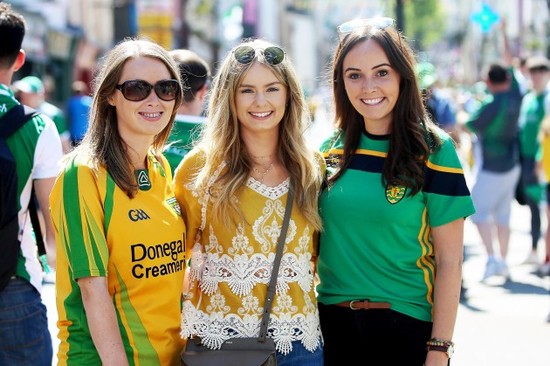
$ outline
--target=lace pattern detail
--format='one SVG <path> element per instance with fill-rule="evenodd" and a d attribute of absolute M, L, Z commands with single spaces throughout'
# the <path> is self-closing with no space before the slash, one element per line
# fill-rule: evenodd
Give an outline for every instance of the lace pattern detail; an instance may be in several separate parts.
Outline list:
<path fill-rule="evenodd" d="M 190 282 L 190 296 L 183 302 L 181 337 L 200 336 L 206 346 L 213 349 L 219 349 L 224 341 L 232 337 L 258 337 L 265 298 L 265 288 L 269 284 L 278 239 L 285 208 L 281 198 L 288 192 L 290 179 L 286 180 L 276 187 L 268 187 L 250 178 L 246 186 L 266 197 L 265 203 L 250 226 L 238 223 L 231 233 L 218 234 L 214 226 L 202 221 L 208 228 L 200 230 L 208 237 L 198 237 L 191 253 Z M 311 257 L 312 231 L 303 218 L 299 227 L 295 217 L 291 217 L 280 267 L 267 335 L 274 339 L 278 351 L 287 355 L 292 349 L 292 341 L 300 341 L 309 352 L 317 349 L 322 343 L 318 312 L 313 291 L 313 276 L 310 265 Z M 204 213 L 208 197 L 198 198 Z"/>
<path fill-rule="evenodd" d="M 274 187 L 267 186 L 250 176 L 247 182 L 247 186 L 256 192 L 264 196 L 273 200 L 279 199 L 281 197 L 287 192 L 288 192 L 290 183 L 290 178 L 285 179 L 282 183 Z"/>
<path fill-rule="evenodd" d="M 219 349 L 224 341 L 232 337 L 257 337 L 259 333 L 261 312 L 257 299 L 245 298 L 243 304 L 247 305 L 251 314 L 247 314 L 243 307 L 244 314 L 238 314 L 228 313 L 230 307 L 225 304 L 223 295 L 212 296 L 213 305 L 208 306 L 205 312 L 197 309 L 189 299 L 184 302 L 182 314 L 182 337 L 188 338 L 194 335 L 200 336 L 204 344 L 211 349 Z M 268 331 L 268 336 L 274 339 L 277 350 L 283 354 L 288 354 L 292 349 L 292 341 L 300 341 L 306 349 L 312 352 L 320 346 L 322 341 L 317 311 L 315 305 L 309 302 L 310 312 L 298 313 L 292 306 L 287 308 L 287 304 L 293 302 L 283 295 L 277 302 L 277 306 L 287 309 L 278 315 L 271 313 Z"/>

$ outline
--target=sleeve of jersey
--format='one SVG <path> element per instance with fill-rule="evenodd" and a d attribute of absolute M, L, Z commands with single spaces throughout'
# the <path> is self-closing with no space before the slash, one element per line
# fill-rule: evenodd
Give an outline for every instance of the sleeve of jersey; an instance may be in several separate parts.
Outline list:
<path fill-rule="evenodd" d="M 73 161 L 59 176 L 50 196 L 51 216 L 57 232 L 58 247 L 58 256 L 65 256 L 68 263 L 70 276 L 74 279 L 90 276 L 107 276 L 107 270 L 109 256 L 104 225 L 105 214 L 100 193 L 101 189 L 97 175 L 87 166 L 79 165 Z M 103 187 L 106 191 L 115 187 Z"/>
<path fill-rule="evenodd" d="M 322 177 L 325 177 L 327 168 L 326 163 L 321 153 L 316 151 L 315 156 L 315 161 L 317 165 L 317 169 L 319 169 Z M 315 231 L 313 235 L 313 255 L 318 257 L 319 253 L 319 232 Z"/>
<path fill-rule="evenodd" d="M 34 154 L 34 160 L 33 179 L 40 179 L 56 177 L 59 172 L 59 164 L 63 155 L 61 141 L 55 125 L 50 120 L 45 117 L 41 117 L 45 120 L 44 129 L 40 132 Z"/>
<path fill-rule="evenodd" d="M 324 157 L 328 156 L 328 152 L 339 142 L 340 135 L 340 131 L 337 129 L 333 131 L 331 135 L 320 144 L 319 150 L 323 155 Z"/>
<path fill-rule="evenodd" d="M 179 165 L 175 172 L 174 181 L 175 196 L 181 209 L 181 213 L 186 226 L 186 258 L 190 257 L 191 251 L 195 242 L 195 238 L 200 229 L 201 223 L 201 213 L 202 207 L 199 202 L 199 198 L 196 191 L 192 189 L 192 180 L 204 163 L 204 157 L 196 148 L 186 155 Z"/>
<path fill-rule="evenodd" d="M 431 155 L 426 167 L 426 175 L 424 189 L 429 219 L 432 227 L 443 225 L 453 221 L 459 218 L 465 218 L 475 212 L 469 189 L 467 186 L 462 166 L 453 143 L 449 136 L 443 136 L 444 142 L 440 149 L 435 153 Z"/>

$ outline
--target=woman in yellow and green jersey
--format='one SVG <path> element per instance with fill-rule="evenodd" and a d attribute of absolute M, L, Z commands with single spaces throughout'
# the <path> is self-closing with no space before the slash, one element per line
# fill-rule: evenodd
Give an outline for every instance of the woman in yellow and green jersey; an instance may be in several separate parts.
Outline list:
<path fill-rule="evenodd" d="M 57 268 L 56 291 L 59 335 L 58 365 L 177 366 L 183 345 L 180 336 L 181 297 L 184 271 L 185 227 L 173 190 L 171 171 L 167 161 L 161 153 L 172 127 L 177 108 L 182 98 L 179 73 L 172 59 L 164 49 L 150 41 L 128 40 L 119 44 L 109 52 L 97 77 L 88 131 L 82 142 L 67 158 L 50 196 L 51 213 L 57 240 Z"/>

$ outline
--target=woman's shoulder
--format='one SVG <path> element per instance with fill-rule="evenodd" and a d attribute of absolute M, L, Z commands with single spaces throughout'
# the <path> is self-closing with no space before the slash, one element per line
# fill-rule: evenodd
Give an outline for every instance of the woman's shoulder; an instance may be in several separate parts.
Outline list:
<path fill-rule="evenodd" d="M 60 168 L 57 181 L 67 183 L 76 186 L 73 188 L 79 187 L 78 189 L 82 189 L 81 187 L 88 187 L 91 185 L 97 185 L 99 181 L 104 181 L 107 177 L 107 171 L 105 167 L 96 163 L 88 156 L 71 152 L 63 157 L 60 163 Z"/>
<path fill-rule="evenodd" d="M 199 146 L 196 146 L 185 155 L 179 165 L 188 169 L 194 167 L 204 166 L 207 156 L 205 150 Z"/>
<path fill-rule="evenodd" d="M 61 163 L 61 173 L 82 172 L 96 172 L 102 169 L 97 166 L 93 161 L 93 159 L 86 154 L 81 153 L 77 150 L 73 150 L 73 151 L 62 158 Z"/>
<path fill-rule="evenodd" d="M 190 175 L 194 175 L 205 166 L 207 156 L 205 151 L 200 146 L 196 146 L 190 151 L 186 154 L 176 169 L 173 176 L 177 179 L 181 179 L 186 177 Z"/>
<path fill-rule="evenodd" d="M 438 143 L 435 149 L 433 149 L 431 155 L 430 153 L 429 161 L 434 164 L 438 165 L 442 165 L 451 167 L 456 168 L 460 167 L 460 161 L 458 157 L 457 147 L 455 142 L 449 134 L 441 129 L 438 128 L 435 133 L 438 139 Z"/>
<path fill-rule="evenodd" d="M 455 147 L 455 143 L 453 139 L 448 132 L 447 132 L 441 128 L 436 126 L 433 132 L 439 140 L 440 141 L 439 146 L 446 146 L 454 148 Z"/>
<path fill-rule="evenodd" d="M 338 144 L 339 140 L 341 140 L 342 136 L 342 130 L 340 129 L 335 129 L 321 144 L 319 150 L 322 153 L 326 153 Z"/>

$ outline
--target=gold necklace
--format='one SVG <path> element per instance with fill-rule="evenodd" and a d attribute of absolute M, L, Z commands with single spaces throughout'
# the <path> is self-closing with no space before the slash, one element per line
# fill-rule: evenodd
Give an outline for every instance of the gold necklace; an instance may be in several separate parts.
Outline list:
<path fill-rule="evenodd" d="M 252 155 L 250 156 L 254 159 L 262 160 L 270 158 L 274 155 L 272 154 L 268 155 L 260 155 L 258 156 Z"/>
<path fill-rule="evenodd" d="M 273 162 L 271 162 L 267 168 L 268 169 L 266 169 L 262 171 L 255 167 L 252 168 L 255 173 L 260 176 L 259 181 L 261 183 L 263 183 L 265 177 L 271 170 L 273 166 Z"/>

